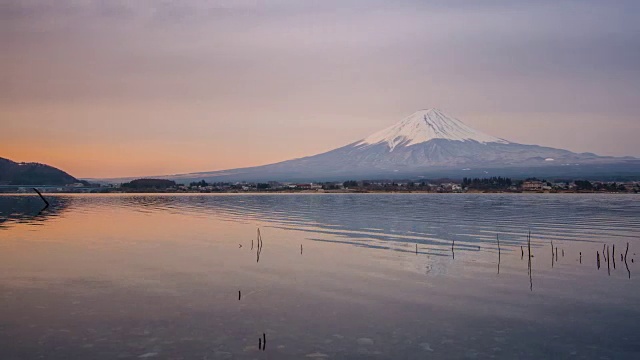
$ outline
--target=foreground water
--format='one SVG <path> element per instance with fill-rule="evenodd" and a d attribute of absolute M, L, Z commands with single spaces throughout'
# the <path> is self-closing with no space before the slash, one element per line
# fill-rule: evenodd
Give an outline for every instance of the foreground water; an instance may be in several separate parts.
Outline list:
<path fill-rule="evenodd" d="M 222 195 L 214 196 L 116 195 L 50 196 L 51 207 L 41 212 L 42 200 L 33 196 L 0 196 L 0 359 L 123 359 L 152 358 L 191 359 L 385 358 L 408 359 L 443 358 L 576 358 L 603 359 L 640 358 L 640 292 L 637 268 L 640 245 L 640 198 L 632 195 L 589 195 L 342 194 L 336 195 Z M 261 249 L 256 239 L 258 227 L 262 237 Z M 531 230 L 530 257 L 527 241 Z"/>

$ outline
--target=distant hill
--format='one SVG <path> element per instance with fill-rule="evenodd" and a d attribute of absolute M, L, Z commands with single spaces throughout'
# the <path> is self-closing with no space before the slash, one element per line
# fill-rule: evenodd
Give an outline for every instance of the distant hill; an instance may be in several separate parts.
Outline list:
<path fill-rule="evenodd" d="M 19 163 L 0 157 L 0 185 L 64 185 L 82 182 L 81 181 L 61 170 L 48 165 L 37 163 Z"/>

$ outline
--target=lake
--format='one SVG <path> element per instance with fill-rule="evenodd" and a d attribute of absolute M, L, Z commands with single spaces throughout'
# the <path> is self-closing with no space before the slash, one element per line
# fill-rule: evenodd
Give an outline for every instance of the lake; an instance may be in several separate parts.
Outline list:
<path fill-rule="evenodd" d="M 0 359 L 350 359 L 503 358 L 640 359 L 640 256 L 640 197 L 633 195 L 551 194 L 463 194 L 143 195 L 45 195 L 52 205 L 41 212 L 42 202 L 36 195 L 0 195 Z"/>

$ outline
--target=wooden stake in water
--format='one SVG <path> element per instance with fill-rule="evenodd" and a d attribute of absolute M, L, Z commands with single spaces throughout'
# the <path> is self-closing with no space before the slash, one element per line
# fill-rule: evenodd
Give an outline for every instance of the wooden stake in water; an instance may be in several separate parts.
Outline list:
<path fill-rule="evenodd" d="M 609 253 L 609 248 L 607 245 L 607 263 L 608 273 L 610 276 L 610 268 Z"/>
<path fill-rule="evenodd" d="M 456 239 L 452 240 L 452 244 L 451 248 L 452 254 L 452 258 L 455 259 L 454 244 L 455 246 L 455 240 Z"/>
<path fill-rule="evenodd" d="M 257 253 L 256 251 L 257 257 L 257 262 L 259 262 L 261 250 L 262 250 L 262 240 L 261 235 L 259 227 L 257 230 Z"/>
<path fill-rule="evenodd" d="M 614 271 L 616 268 L 616 261 L 615 248 L 615 244 L 612 244 L 612 250 L 611 255 L 613 266 Z"/>
<path fill-rule="evenodd" d="M 626 249 L 624 256 L 625 262 L 626 262 L 628 252 L 629 246 L 629 242 L 627 242 Z"/>
<path fill-rule="evenodd" d="M 45 203 L 45 207 L 41 210 L 43 210 L 50 206 L 49 202 L 47 201 L 41 193 L 40 191 L 39 191 L 35 188 L 32 189 L 39 195 L 39 196 L 44 202 Z"/>
<path fill-rule="evenodd" d="M 630 270 L 628 266 L 627 260 L 627 256 L 629 244 L 627 241 L 627 245 L 626 250 L 624 256 L 624 261 L 626 269 L 627 270 L 629 279 L 630 279 Z M 633 258 L 632 261 L 633 263 Z"/>

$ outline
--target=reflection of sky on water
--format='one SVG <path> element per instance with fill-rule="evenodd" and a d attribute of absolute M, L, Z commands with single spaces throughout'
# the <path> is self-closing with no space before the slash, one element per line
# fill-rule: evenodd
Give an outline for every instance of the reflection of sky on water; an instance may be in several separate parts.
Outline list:
<path fill-rule="evenodd" d="M 0 235 L 0 339 L 6 339 L 0 349 L 5 358 L 78 358 L 154 357 L 199 358 L 300 358 L 321 353 L 334 358 L 537 358 L 562 357 L 593 358 L 633 358 L 640 354 L 638 324 L 640 292 L 634 272 L 635 263 L 628 262 L 631 279 L 619 256 L 630 241 L 629 259 L 634 258 L 638 245 L 640 205 L 635 196 L 491 195 L 365 195 L 314 195 L 176 196 L 158 195 L 49 196 L 52 216 L 37 215 L 38 196 L 0 196 L 0 213 L 5 219 Z M 602 251 L 603 243 L 616 244 L 617 266 L 596 268 L 596 251 Z M 251 245 L 259 225 L 265 243 L 258 263 Z M 529 287 L 526 235 L 532 229 L 532 291 Z M 266 352 L 257 352 L 257 337 L 266 331 L 269 345 Z M 558 260 L 552 263 L 550 241 L 559 249 Z M 500 275 L 498 265 L 496 233 L 500 233 Z M 243 291 L 242 302 L 237 299 L 238 289 Z"/>

